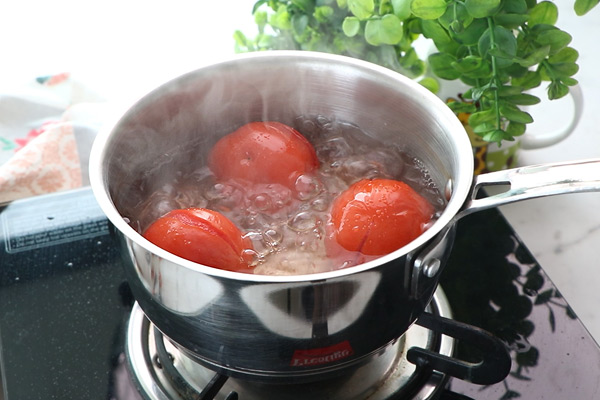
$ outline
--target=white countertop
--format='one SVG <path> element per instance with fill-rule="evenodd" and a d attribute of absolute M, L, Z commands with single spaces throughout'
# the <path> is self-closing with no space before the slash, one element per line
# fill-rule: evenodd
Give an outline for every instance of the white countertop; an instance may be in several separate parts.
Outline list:
<path fill-rule="evenodd" d="M 67 71 L 93 87 L 110 100 L 116 100 L 145 91 L 166 79 L 233 53 L 232 31 L 237 28 L 250 33 L 255 29 L 251 14 L 252 0 L 235 0 L 224 2 L 200 0 L 156 1 L 123 1 L 111 0 L 95 1 L 57 0 L 50 3 L 37 0 L 25 0 L 16 2 L 6 2 L 0 8 L 0 52 L 3 56 L 0 84 L 7 85 L 16 80 Z M 501 207 L 502 211 L 594 336 L 600 340 L 600 265 L 600 211 L 594 207 L 600 206 L 600 192 L 539 199 Z M 574 133 L 563 142 L 543 150 L 522 151 L 520 165 L 600 157 L 600 80 L 596 75 L 600 69 L 600 56 L 597 49 L 600 38 L 600 5 L 585 17 L 577 17 L 572 10 L 573 1 L 560 1 L 558 26 L 573 35 L 572 45 L 580 52 L 580 70 L 576 77 L 582 86 L 585 102 L 582 120 Z M 552 118 L 560 115 L 560 109 L 534 117 L 539 121 L 554 123 Z"/>

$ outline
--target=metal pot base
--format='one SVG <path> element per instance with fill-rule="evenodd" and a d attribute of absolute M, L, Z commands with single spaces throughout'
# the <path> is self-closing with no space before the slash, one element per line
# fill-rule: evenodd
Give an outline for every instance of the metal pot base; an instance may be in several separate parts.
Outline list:
<path fill-rule="evenodd" d="M 427 349 L 446 356 L 452 356 L 454 341 L 449 337 L 440 335 L 415 324 L 400 338 L 366 364 L 345 372 L 339 376 L 312 383 L 271 384 L 230 377 L 217 373 L 194 361 L 161 334 L 148 320 L 140 307 L 136 303 L 130 318 L 127 334 L 127 356 L 130 367 L 141 393 L 149 400 L 176 400 L 190 398 L 225 400 L 241 399 L 246 400 L 292 400 L 308 398 L 338 400 L 380 400 L 396 398 L 433 399 L 446 385 L 448 377 L 441 372 L 421 370 L 407 360 L 408 349 L 415 347 Z M 439 287 L 426 310 L 434 315 L 451 318 L 448 301 Z"/>

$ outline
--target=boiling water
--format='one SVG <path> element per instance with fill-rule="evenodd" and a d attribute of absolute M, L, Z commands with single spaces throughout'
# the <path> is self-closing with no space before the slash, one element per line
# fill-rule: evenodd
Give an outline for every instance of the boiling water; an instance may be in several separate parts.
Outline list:
<path fill-rule="evenodd" d="M 357 264 L 358 254 L 347 256 L 343 259 L 331 259 L 326 256 L 325 239 L 329 229 L 329 210 L 333 199 L 352 184 L 362 179 L 385 178 L 404 181 L 429 201 L 434 206 L 437 216 L 446 204 L 440 190 L 433 182 L 421 161 L 409 155 L 399 147 L 378 141 L 354 125 L 329 119 L 322 116 L 312 117 L 301 116 L 296 119 L 294 127 L 313 144 L 320 162 L 319 170 L 311 174 L 302 175 L 297 179 L 295 191 L 274 183 L 254 185 L 250 188 L 231 182 L 217 182 L 208 168 L 204 165 L 187 174 L 178 174 L 173 181 L 152 194 L 141 207 L 142 211 L 137 221 L 137 228 L 141 232 L 155 219 L 176 208 L 199 207 L 212 209 L 221 212 L 234 222 L 253 243 L 254 248 L 246 250 L 246 256 L 252 260 L 253 273 L 272 275 L 296 275 L 329 271 Z"/>

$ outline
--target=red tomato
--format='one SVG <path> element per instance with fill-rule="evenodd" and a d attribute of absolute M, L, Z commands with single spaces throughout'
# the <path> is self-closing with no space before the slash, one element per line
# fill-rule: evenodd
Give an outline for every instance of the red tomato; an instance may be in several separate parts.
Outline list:
<path fill-rule="evenodd" d="M 336 198 L 332 206 L 331 218 L 333 225 L 333 238 L 338 245 L 349 251 L 359 252 L 363 254 L 378 256 L 387 254 L 404 246 L 419 236 L 425 229 L 427 223 L 431 220 L 434 210 L 430 203 L 403 182 L 387 179 L 375 179 L 373 180 L 362 180 L 354 184 Z"/>
<path fill-rule="evenodd" d="M 255 183 L 279 183 L 293 190 L 297 177 L 315 170 L 319 165 L 315 150 L 305 137 L 296 130 L 284 124 L 277 122 L 251 122 L 220 139 L 215 145 L 209 154 L 208 165 L 218 180 L 239 179 Z"/>
<path fill-rule="evenodd" d="M 199 208 L 191 208 L 187 209 L 177 209 L 156 220 L 144 233 L 144 237 L 161 248 L 183 258 L 205 265 L 222 269 L 240 272 L 251 272 L 248 261 L 244 254 L 244 250 L 253 248 L 250 240 L 242 237 L 242 232 L 227 218 L 222 214 L 216 211 Z"/>

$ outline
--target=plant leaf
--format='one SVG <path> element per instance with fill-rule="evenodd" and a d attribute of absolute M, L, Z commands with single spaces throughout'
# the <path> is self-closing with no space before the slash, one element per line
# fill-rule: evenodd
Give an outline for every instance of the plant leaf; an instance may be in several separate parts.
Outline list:
<path fill-rule="evenodd" d="M 429 63 L 435 75 L 443 79 L 452 80 L 456 79 L 460 77 L 461 73 L 454 68 L 453 69 L 452 63 L 456 61 L 456 58 L 446 53 L 434 53 L 428 57 Z"/>
<path fill-rule="evenodd" d="M 436 19 L 440 17 L 445 13 L 447 6 L 445 0 L 412 0 L 411 5 L 411 10 L 414 15 L 425 20 L 429 20 Z"/>
<path fill-rule="evenodd" d="M 500 97 L 504 97 L 517 95 L 521 94 L 522 90 L 522 88 L 518 86 L 514 86 L 505 85 L 498 87 L 498 94 Z"/>
<path fill-rule="evenodd" d="M 506 133 L 512 136 L 520 136 L 524 134 L 526 130 L 526 125 L 524 124 L 512 121 L 507 125 L 506 129 Z"/>
<path fill-rule="evenodd" d="M 524 58 L 518 61 L 521 66 L 529 68 L 540 63 L 549 55 L 550 51 L 550 45 L 545 45 L 547 46 L 542 46 L 535 49 L 524 57 Z"/>
<path fill-rule="evenodd" d="M 438 92 L 440 88 L 439 82 L 435 79 L 431 77 L 426 77 L 417 82 L 429 90 L 433 93 L 438 93 Z"/>
<path fill-rule="evenodd" d="M 568 62 L 575 63 L 579 57 L 579 53 L 574 49 L 570 47 L 565 47 L 555 54 L 549 57 L 548 60 L 551 63 Z"/>
<path fill-rule="evenodd" d="M 459 59 L 455 62 L 451 64 L 455 69 L 461 73 L 468 73 L 476 70 L 481 67 L 483 61 L 480 57 L 476 56 L 469 56 Z"/>
<path fill-rule="evenodd" d="M 504 56 L 497 59 L 497 65 L 501 68 L 512 64 L 513 60 L 517 53 L 517 42 L 513 33 L 509 30 L 500 26 L 495 26 L 493 31 L 495 40 L 492 44 L 492 37 L 491 32 L 489 29 L 484 32 L 478 43 L 478 48 L 482 57 L 485 57 L 489 52 L 493 44 L 497 50 L 499 52 Z"/>
<path fill-rule="evenodd" d="M 471 103 L 467 103 L 460 101 L 453 101 L 448 103 L 449 108 L 454 112 L 457 113 L 468 113 L 470 114 L 476 112 L 477 109 L 475 105 Z"/>
<path fill-rule="evenodd" d="M 348 0 L 348 8 L 350 9 L 351 13 L 355 15 L 359 20 L 365 20 L 373 14 L 375 5 L 373 0 Z"/>
<path fill-rule="evenodd" d="M 253 5 L 252 14 L 253 14 L 264 4 L 268 2 L 268 0 L 259 0 Z"/>
<path fill-rule="evenodd" d="M 539 24 L 544 24 L 553 25 L 557 22 L 558 16 L 558 10 L 557 6 L 553 3 L 548 1 L 542 1 L 532 8 L 529 12 L 529 18 L 528 25 L 532 27 L 533 26 Z"/>
<path fill-rule="evenodd" d="M 501 115 L 510 121 L 525 124 L 533 122 L 533 119 L 529 113 L 522 111 L 516 106 L 512 104 L 508 103 L 502 103 L 499 108 Z"/>
<path fill-rule="evenodd" d="M 473 128 L 474 133 L 479 134 L 477 135 L 483 136 L 485 133 L 490 132 L 496 130 L 496 124 L 490 122 L 486 122 L 481 124 L 474 127 Z"/>
<path fill-rule="evenodd" d="M 452 41 L 446 30 L 436 21 L 430 20 L 423 20 L 421 24 L 423 32 L 423 35 L 427 38 L 432 39 L 437 46 L 444 44 L 451 43 Z"/>
<path fill-rule="evenodd" d="M 578 16 L 581 16 L 585 14 L 597 5 L 600 1 L 600 0 L 575 0 L 574 10 Z"/>
<path fill-rule="evenodd" d="M 506 52 L 497 47 L 493 48 L 491 48 L 488 52 L 488 54 L 497 58 L 503 59 L 505 60 L 509 60 L 512 62 L 520 62 L 525 61 L 519 58 L 515 55 L 509 54 Z"/>
<path fill-rule="evenodd" d="M 561 82 L 568 86 L 573 86 L 578 84 L 578 82 L 576 79 L 569 77 L 561 77 Z"/>
<path fill-rule="evenodd" d="M 515 29 L 519 27 L 528 21 L 529 17 L 525 14 L 498 14 L 493 17 L 495 23 L 509 29 Z"/>
<path fill-rule="evenodd" d="M 284 30 L 288 30 L 291 29 L 291 18 L 286 6 L 282 4 L 280 5 L 275 13 L 269 16 L 269 24 L 274 27 Z"/>
<path fill-rule="evenodd" d="M 333 8 L 329 6 L 320 6 L 315 8 L 313 15 L 317 21 L 318 21 L 322 23 L 328 23 L 329 21 L 333 16 L 335 12 Z"/>
<path fill-rule="evenodd" d="M 501 5 L 501 0 L 465 0 L 465 6 L 469 14 L 475 18 L 483 18 L 494 15 L 497 12 Z"/>
<path fill-rule="evenodd" d="M 388 14 L 379 19 L 372 19 L 368 20 L 365 26 L 365 38 L 368 43 L 377 46 L 383 44 L 395 45 L 395 44 L 399 43 L 403 35 L 402 23 L 398 17 L 393 14 Z"/>
<path fill-rule="evenodd" d="M 509 14 L 526 14 L 528 10 L 527 2 L 524 0 L 504 0 L 502 6 L 502 12 Z"/>
<path fill-rule="evenodd" d="M 506 97 L 506 100 L 510 101 L 512 104 L 519 105 L 527 106 L 528 105 L 534 105 L 539 103 L 540 99 L 536 96 L 524 93 L 520 93 L 522 94 L 514 95 Z"/>
<path fill-rule="evenodd" d="M 548 89 L 548 99 L 553 100 L 561 98 L 567 95 L 569 91 L 568 87 L 560 82 L 556 81 L 554 81 L 549 84 Z"/>
<path fill-rule="evenodd" d="M 310 0 L 291 0 L 292 5 L 293 4 L 305 12 L 311 12 L 311 11 L 314 7 L 314 2 Z"/>
<path fill-rule="evenodd" d="M 484 134 L 483 137 L 484 140 L 490 142 L 494 142 L 499 143 L 503 140 L 508 140 L 512 139 L 503 131 L 499 129 L 498 129 L 491 131 Z"/>
<path fill-rule="evenodd" d="M 544 29 L 536 33 L 535 42 L 542 46 L 550 45 L 550 54 L 555 54 L 570 43 L 572 39 L 571 35 L 555 27 L 551 26 L 552 29 Z M 547 27 L 549 26 L 540 24 L 534 27 Z"/>
<path fill-rule="evenodd" d="M 454 32 L 452 36 L 456 41 L 460 43 L 468 46 L 477 44 L 480 38 L 487 29 L 487 24 L 485 19 L 475 19 L 472 23 L 467 26 L 462 32 Z"/>
<path fill-rule="evenodd" d="M 411 16 L 411 0 L 391 0 L 391 2 L 394 14 L 401 20 L 403 21 L 407 19 Z"/>
<path fill-rule="evenodd" d="M 355 17 L 349 16 L 344 19 L 344 20 L 342 24 L 342 29 L 345 35 L 349 37 L 353 37 L 359 32 L 360 28 L 360 21 Z"/>
<path fill-rule="evenodd" d="M 460 23 L 463 29 L 468 26 L 473 22 L 473 18 L 468 12 L 462 2 L 456 2 L 448 7 L 443 15 L 439 19 L 440 24 L 446 29 L 451 29 L 451 25 L 456 22 Z"/>
<path fill-rule="evenodd" d="M 565 76 L 569 77 L 577 73 L 579 69 L 578 65 L 574 63 L 564 62 L 566 63 L 552 63 L 550 64 L 552 69 L 554 73 L 561 76 Z"/>
<path fill-rule="evenodd" d="M 485 93 L 491 87 L 490 84 L 487 84 L 483 86 L 475 87 L 471 88 L 470 93 L 471 99 L 474 101 L 479 101 L 480 99 Z"/>
<path fill-rule="evenodd" d="M 491 109 L 487 109 L 489 110 L 485 110 L 474 113 L 470 115 L 468 121 L 470 126 L 474 127 L 483 123 L 487 122 L 491 122 L 495 120 L 495 112 Z"/>
<path fill-rule="evenodd" d="M 513 78 L 512 83 L 513 85 L 522 87 L 524 89 L 531 89 L 537 87 L 541 84 L 542 80 L 540 75 L 541 74 L 535 71 L 528 71 L 523 77 L 517 78 Z"/>
<path fill-rule="evenodd" d="M 292 18 L 292 27 L 295 34 L 299 36 L 303 34 L 305 30 L 308 25 L 309 19 L 308 15 L 304 14 L 294 14 Z"/>

